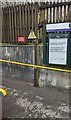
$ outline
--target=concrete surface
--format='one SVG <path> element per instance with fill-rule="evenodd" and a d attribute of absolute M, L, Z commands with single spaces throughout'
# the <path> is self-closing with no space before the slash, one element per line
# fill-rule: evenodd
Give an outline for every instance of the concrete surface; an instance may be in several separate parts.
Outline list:
<path fill-rule="evenodd" d="M 39 85 L 42 87 L 49 86 L 47 85 L 60 88 L 65 89 L 69 89 L 71 86 L 71 81 L 70 83 L 71 77 L 71 73 L 69 73 L 57 71 L 48 70 L 40 69 L 39 71 L 38 69 L 39 75 Z M 1 47 L 2 51 L 2 59 L 5 59 L 15 61 L 23 62 L 29 64 L 34 64 L 34 46 L 28 46 L 22 45 L 24 46 L 9 46 Z M 41 46 L 37 47 L 39 48 L 38 51 L 38 65 L 43 65 L 43 47 Z M 29 71 L 30 69 L 31 75 L 30 73 L 30 78 L 34 79 L 33 77 L 34 69 L 30 68 L 27 68 Z M 19 71 L 23 69 L 23 72 L 24 70 L 23 74 L 27 73 L 25 71 L 26 68 L 20 67 L 20 70 L 18 66 L 18 69 Z M 27 79 L 29 79 L 29 75 L 27 75 L 26 78 Z M 10 66 L 10 70 L 11 70 L 11 66 L 13 65 L 8 65 Z"/>
<path fill-rule="evenodd" d="M 60 89 L 57 90 L 56 88 L 48 88 L 50 87 L 45 88 L 37 87 L 39 88 L 34 87 L 33 83 L 31 81 L 27 82 L 24 79 L 24 77 L 22 81 L 20 78 L 18 80 L 16 76 L 14 79 L 14 76 L 9 74 L 7 76 L 5 69 L 6 68 L 2 69 L 2 78 L 3 84 L 2 82 L 3 87 L 7 92 L 7 96 L 2 99 L 2 117 L 5 118 L 36 118 L 49 118 L 51 120 L 56 120 L 56 118 L 60 118 L 60 120 L 70 120 L 70 108 L 71 110 L 70 103 L 70 99 L 71 93 L 67 91 L 60 91 Z"/>

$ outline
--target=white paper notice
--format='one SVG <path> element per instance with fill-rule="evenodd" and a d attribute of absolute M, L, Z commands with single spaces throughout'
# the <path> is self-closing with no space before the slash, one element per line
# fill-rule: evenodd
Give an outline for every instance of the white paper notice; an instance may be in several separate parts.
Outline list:
<path fill-rule="evenodd" d="M 61 38 L 59 39 L 49 39 L 49 64 L 57 64 L 66 65 L 67 55 L 67 38 Z"/>

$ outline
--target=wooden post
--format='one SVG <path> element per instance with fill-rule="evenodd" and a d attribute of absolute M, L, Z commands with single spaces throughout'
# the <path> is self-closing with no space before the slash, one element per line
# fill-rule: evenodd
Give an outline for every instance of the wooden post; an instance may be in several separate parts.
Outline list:
<path fill-rule="evenodd" d="M 39 86 L 38 74 L 38 70 L 35 66 L 34 71 L 34 86 L 37 87 Z M 35 44 L 35 55 L 34 53 L 35 57 L 34 55 L 35 59 L 35 65 L 39 64 L 38 63 L 38 56 L 37 58 L 38 54 L 38 41 L 36 39 Z"/>
<path fill-rule="evenodd" d="M 28 37 L 29 40 L 33 40 L 34 42 L 34 47 L 35 45 L 34 52 L 34 57 L 35 59 L 34 64 L 37 65 L 38 63 L 38 41 L 36 35 L 35 35 L 33 30 L 32 29 Z M 34 86 L 37 87 L 39 86 L 38 74 L 38 70 L 37 67 L 34 67 Z"/>

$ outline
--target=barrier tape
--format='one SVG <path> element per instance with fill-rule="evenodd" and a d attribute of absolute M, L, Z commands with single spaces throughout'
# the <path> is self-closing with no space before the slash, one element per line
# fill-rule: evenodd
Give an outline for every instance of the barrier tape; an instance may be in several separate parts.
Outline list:
<path fill-rule="evenodd" d="M 23 66 L 32 67 L 35 69 L 44 69 L 51 70 L 64 72 L 71 73 L 71 70 L 66 69 L 68 70 L 65 69 L 62 69 L 49 67 L 36 65 L 31 64 L 27 64 L 19 62 L 12 61 L 8 60 L 4 60 L 0 59 L 0 62 L 3 62 L 13 64 L 19 65 Z"/>

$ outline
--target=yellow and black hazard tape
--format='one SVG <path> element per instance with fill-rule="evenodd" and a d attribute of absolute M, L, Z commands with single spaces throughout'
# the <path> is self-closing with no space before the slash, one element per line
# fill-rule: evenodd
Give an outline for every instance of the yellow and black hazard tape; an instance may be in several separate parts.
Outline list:
<path fill-rule="evenodd" d="M 44 66 L 35 65 L 31 64 L 26 64 L 21 62 L 17 62 L 13 61 L 0 59 L 0 62 L 3 62 L 13 64 L 24 66 L 29 67 L 33 67 L 35 69 L 44 69 L 51 70 L 64 72 L 71 73 L 71 70 L 65 69 L 56 68 Z"/>

